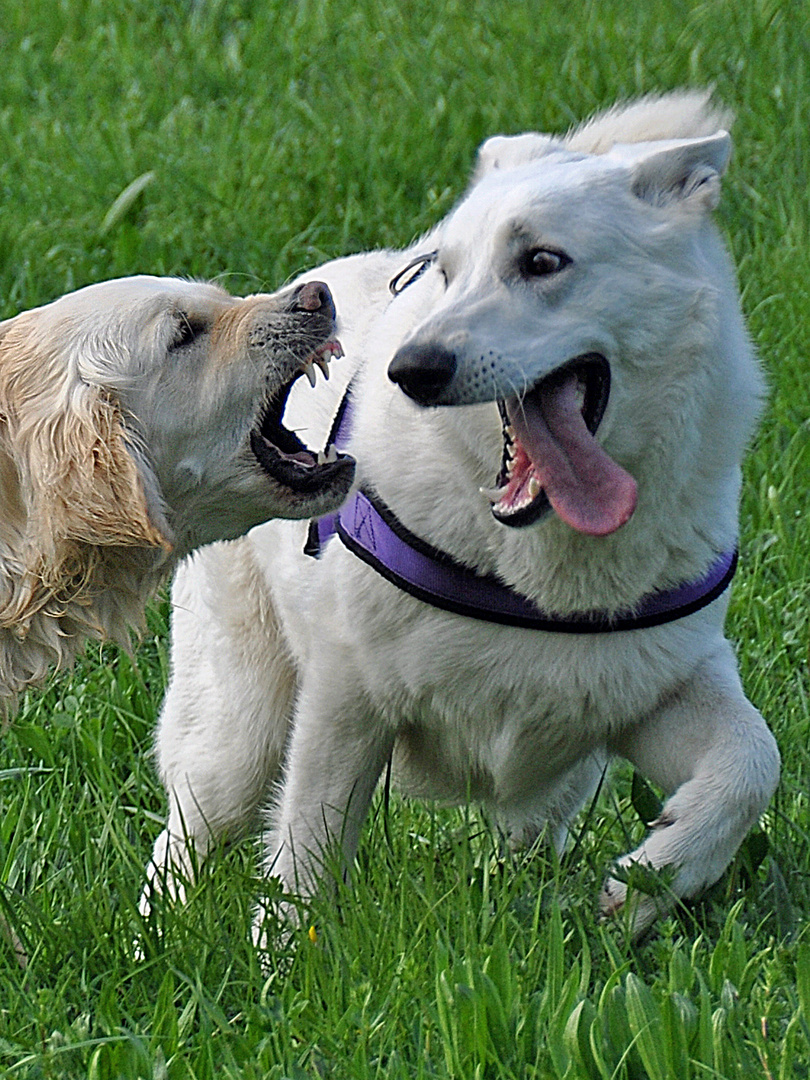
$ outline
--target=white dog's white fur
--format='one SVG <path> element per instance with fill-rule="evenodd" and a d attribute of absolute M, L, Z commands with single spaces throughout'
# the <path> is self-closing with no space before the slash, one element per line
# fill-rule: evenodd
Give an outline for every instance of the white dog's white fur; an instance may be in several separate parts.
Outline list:
<path fill-rule="evenodd" d="M 647 593 L 701 577 L 717 554 L 736 544 L 741 459 L 761 405 L 762 382 L 741 317 L 733 271 L 711 219 L 730 142 L 705 94 L 686 93 L 614 110 L 559 141 L 535 134 L 485 143 L 471 189 L 450 217 L 408 253 L 381 252 L 339 260 L 316 270 L 334 292 L 349 358 L 315 437 L 323 438 L 343 384 L 354 373 L 355 417 L 351 445 L 362 483 L 372 486 L 408 529 L 469 567 L 497 576 L 549 612 L 630 609 Z M 674 867 L 673 895 L 689 897 L 718 878 L 775 790 L 780 760 L 773 737 L 741 688 L 732 649 L 722 634 L 729 593 L 683 619 L 653 628 L 580 636 L 500 626 L 436 609 L 399 591 L 333 539 L 318 561 L 303 554 L 305 526 L 274 522 L 233 543 L 209 546 L 180 568 L 173 591 L 173 671 L 156 741 L 160 773 L 169 794 L 169 823 L 157 842 L 149 875 L 160 888 L 166 868 L 186 876 L 214 837 L 245 826 L 266 799 L 283 763 L 283 784 L 270 818 L 265 869 L 304 897 L 317 887 L 325 845 L 337 843 L 350 864 L 373 789 L 392 752 L 395 779 L 406 793 L 458 802 L 471 798 L 489 805 L 515 840 L 531 842 L 544 829 L 561 848 L 572 817 L 594 790 L 608 757 L 622 755 L 667 793 L 666 805 L 641 846 L 620 861 Z M 629 494 L 618 524 L 592 536 L 553 513 L 522 529 L 498 523 L 479 489 L 492 486 L 502 454 L 502 430 L 494 398 L 517 399 L 560 364 L 592 352 L 610 361 L 613 383 L 597 441 L 638 487 L 634 513 Z M 416 406 L 388 377 L 389 365 L 402 346 L 427 356 L 437 348 L 452 352 L 457 365 L 435 408 Z M 439 254 L 423 275 L 392 299 L 386 284 L 413 256 L 436 249 Z M 542 277 L 526 273 L 526 252 L 565 253 Z M 647 926 L 663 900 L 635 894 L 635 928 Z M 612 877 L 602 891 L 604 910 L 622 907 L 627 885 Z"/>
<path fill-rule="evenodd" d="M 43 679 L 52 665 L 68 664 L 89 638 L 109 637 L 127 645 L 130 627 L 141 622 L 146 601 L 177 561 L 199 544 L 236 536 L 274 515 L 305 517 L 338 504 L 351 483 L 351 462 L 306 469 L 307 484 L 316 473 L 324 478 L 321 490 L 297 491 L 270 475 L 251 448 L 251 433 L 260 426 L 268 401 L 299 372 L 325 362 L 334 348 L 334 305 L 321 283 L 237 299 L 216 285 L 142 275 L 93 285 L 0 323 L 0 706 L 7 713 L 20 690 Z"/>

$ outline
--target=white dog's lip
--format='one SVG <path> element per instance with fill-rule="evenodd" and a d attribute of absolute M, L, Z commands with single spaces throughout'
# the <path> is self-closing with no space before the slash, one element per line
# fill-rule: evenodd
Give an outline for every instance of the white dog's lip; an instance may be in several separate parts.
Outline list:
<path fill-rule="evenodd" d="M 283 426 L 282 418 L 289 393 L 293 385 L 303 374 L 314 388 L 316 382 L 315 367 L 319 368 L 328 380 L 328 361 L 333 356 L 343 356 L 343 351 L 338 339 L 330 338 L 305 359 L 292 378 L 278 389 L 265 404 L 250 435 L 250 445 L 257 462 L 274 481 L 301 495 L 320 494 L 332 488 L 349 487 L 354 476 L 355 460 L 349 455 L 338 452 L 334 445 L 328 446 L 325 451 L 314 452 L 307 447 L 294 432 Z"/>
<path fill-rule="evenodd" d="M 569 526 L 586 535 L 603 536 L 614 532 L 629 519 L 636 506 L 636 487 L 634 479 L 612 460 L 593 437 L 603 417 L 610 391 L 610 365 L 600 354 L 587 354 L 562 365 L 520 397 L 511 398 L 500 405 L 504 424 L 504 456 L 496 489 L 488 494 L 494 504 L 491 511 L 499 522 L 512 526 L 524 526 L 536 522 L 552 508 Z"/>

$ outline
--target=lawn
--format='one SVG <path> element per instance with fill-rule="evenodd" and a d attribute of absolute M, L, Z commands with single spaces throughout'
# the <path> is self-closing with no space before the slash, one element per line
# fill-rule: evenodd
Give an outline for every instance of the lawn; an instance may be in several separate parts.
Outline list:
<path fill-rule="evenodd" d="M 150 759 L 151 735 L 166 678 L 168 603 L 161 598 L 149 613 L 149 631 L 131 657 L 105 645 L 25 699 L 0 748 L 0 1076 L 22 1077 L 414 1079 L 810 1077 L 810 720 L 808 658 L 810 639 L 810 260 L 809 8 L 803 0 L 593 0 L 565 5 L 544 0 L 352 0 L 55 0 L 50 4 L 0 2 L 0 318 L 92 281 L 140 271 L 219 279 L 236 294 L 271 288 L 328 257 L 381 245 L 405 245 L 444 214 L 464 189 L 477 144 L 489 133 L 563 129 L 600 107 L 645 92 L 709 84 L 736 113 L 734 156 L 718 216 L 737 262 L 746 315 L 769 379 L 769 408 L 746 465 L 739 569 L 729 619 L 747 692 L 772 725 L 783 756 L 783 780 L 774 802 L 730 871 L 704 898 L 664 919 L 644 941 L 633 944 L 621 923 L 598 924 L 595 899 L 606 865 L 641 835 L 644 793 L 621 768 L 583 818 L 579 840 L 561 864 L 543 854 L 505 859 L 496 833 L 477 813 L 379 798 L 363 837 L 353 888 L 314 908 L 312 934 L 302 931 L 263 969 L 249 942 L 252 904 L 273 885 L 257 879 L 251 837 L 214 853 L 184 909 L 165 904 L 147 926 L 136 912 L 144 868 L 166 810 Z"/>

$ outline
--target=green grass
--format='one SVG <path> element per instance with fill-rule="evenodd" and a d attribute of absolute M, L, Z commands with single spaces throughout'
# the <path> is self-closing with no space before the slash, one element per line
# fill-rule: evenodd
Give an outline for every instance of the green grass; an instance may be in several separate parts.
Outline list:
<path fill-rule="evenodd" d="M 92 650 L 78 668 L 27 699 L 0 750 L 0 1075 L 12 1077 L 273 1078 L 695 1078 L 810 1077 L 810 710 L 808 706 L 810 413 L 810 266 L 808 9 L 804 0 L 547 2 L 372 0 L 197 0 L 188 3 L 70 0 L 41 5 L 0 2 L 0 317 L 91 281 L 138 271 L 220 278 L 236 293 L 274 286 L 326 257 L 383 244 L 405 244 L 446 212 L 464 187 L 477 143 L 489 133 L 559 129 L 618 98 L 685 85 L 712 85 L 737 114 L 736 149 L 719 216 L 739 266 L 744 305 L 772 387 L 768 412 L 746 467 L 741 565 L 729 619 L 747 691 L 774 727 L 784 757 L 783 782 L 757 837 L 708 897 L 662 921 L 654 934 L 634 946 L 621 924 L 597 925 L 594 900 L 604 869 L 642 830 L 629 774 L 622 770 L 588 815 L 574 854 L 559 865 L 540 855 L 504 862 L 496 836 L 475 814 L 401 802 L 377 803 L 362 843 L 353 890 L 314 908 L 317 943 L 304 934 L 280 950 L 274 970 L 262 971 L 248 939 L 252 904 L 269 885 L 256 879 L 253 842 L 247 839 L 212 857 L 184 910 L 162 905 L 145 927 L 136 912 L 144 865 L 163 820 L 164 802 L 148 753 L 166 672 L 166 604 L 156 606 L 134 661 L 110 648 Z"/>

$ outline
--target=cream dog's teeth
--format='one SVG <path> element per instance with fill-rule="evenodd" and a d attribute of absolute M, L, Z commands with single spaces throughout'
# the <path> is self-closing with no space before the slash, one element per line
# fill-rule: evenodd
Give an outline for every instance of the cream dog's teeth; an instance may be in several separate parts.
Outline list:
<path fill-rule="evenodd" d="M 493 504 L 499 502 L 503 494 L 503 489 L 479 487 L 479 492 Z"/>
<path fill-rule="evenodd" d="M 528 488 L 528 492 L 532 500 L 540 494 L 541 486 L 536 477 L 532 476 L 529 481 Z"/>
<path fill-rule="evenodd" d="M 316 358 L 322 357 L 328 360 L 332 358 L 340 358 L 344 355 L 344 351 L 340 342 L 335 339 L 327 342 L 316 351 Z"/>
<path fill-rule="evenodd" d="M 316 376 L 314 368 L 314 363 L 311 361 L 307 361 L 304 365 L 303 369 L 312 387 L 314 388 L 316 384 Z"/>
<path fill-rule="evenodd" d="M 329 359 L 326 355 L 322 355 L 315 358 L 314 363 L 319 367 L 323 374 L 325 379 L 328 380 L 330 376 Z"/>
<path fill-rule="evenodd" d="M 337 447 L 333 444 L 328 447 L 326 458 L 326 462 L 330 464 L 336 462 L 338 458 L 338 454 Z"/>
<path fill-rule="evenodd" d="M 323 451 L 318 451 L 316 457 L 316 464 L 319 466 L 323 465 L 327 463 L 327 458 Z"/>

